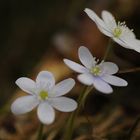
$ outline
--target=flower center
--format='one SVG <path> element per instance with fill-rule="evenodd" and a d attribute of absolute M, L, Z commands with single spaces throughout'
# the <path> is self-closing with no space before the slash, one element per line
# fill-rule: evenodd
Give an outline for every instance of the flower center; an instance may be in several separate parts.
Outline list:
<path fill-rule="evenodd" d="M 90 72 L 96 76 L 98 76 L 101 72 L 101 68 L 100 70 L 99 66 L 94 66 L 96 67 L 91 68 Z"/>
<path fill-rule="evenodd" d="M 114 37 L 115 37 L 119 38 L 122 33 L 122 29 L 120 27 L 116 27 L 113 32 Z"/>
<path fill-rule="evenodd" d="M 48 97 L 48 92 L 45 91 L 41 91 L 39 94 L 40 98 L 43 100 L 47 99 Z"/>

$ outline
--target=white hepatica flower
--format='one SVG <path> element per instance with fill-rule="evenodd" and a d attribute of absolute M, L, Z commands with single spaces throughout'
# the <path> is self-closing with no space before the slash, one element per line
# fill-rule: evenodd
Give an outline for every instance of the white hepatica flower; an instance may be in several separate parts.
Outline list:
<path fill-rule="evenodd" d="M 64 59 L 64 62 L 68 67 L 77 72 L 81 74 L 79 75 L 78 76 L 78 80 L 82 83 L 89 86 L 92 85 L 99 91 L 103 93 L 112 93 L 113 91 L 112 87 L 109 85 L 120 86 L 127 86 L 127 82 L 119 77 L 112 75 L 118 72 L 118 66 L 115 64 L 111 62 L 102 62 L 98 64 L 98 59 L 97 61 L 95 60 L 96 58 L 92 56 L 92 55 L 87 48 L 82 46 L 82 47 L 79 48 L 78 52 L 79 58 L 81 62 L 84 65 L 81 65 L 70 60 L 66 59 Z"/>
<path fill-rule="evenodd" d="M 29 93 L 29 95 L 21 97 L 15 100 L 11 107 L 12 112 L 16 115 L 23 114 L 30 111 L 36 107 L 37 106 L 38 106 L 37 110 L 37 114 L 40 121 L 45 124 L 50 124 L 54 121 L 55 117 L 55 112 L 53 108 L 63 112 L 69 112 L 74 111 L 77 107 L 77 103 L 72 99 L 65 97 L 61 96 L 69 92 L 74 86 L 75 85 L 75 81 L 71 78 L 64 80 L 55 85 L 55 80 L 53 74 L 47 71 L 41 71 L 38 75 L 35 82 L 32 80 L 28 78 L 24 77 L 17 79 L 16 84 L 24 91 L 28 93 Z"/>
<path fill-rule="evenodd" d="M 116 42 L 122 46 L 126 48 L 136 50 L 134 51 L 140 52 L 140 40 L 136 39 L 136 37 L 132 30 L 129 29 L 125 24 L 125 22 L 120 22 L 116 23 L 114 16 L 109 12 L 104 10 L 103 12 L 102 10 L 102 19 L 98 17 L 96 13 L 93 11 L 87 8 L 86 7 L 85 11 L 90 18 L 94 21 L 101 32 L 107 36 L 110 37 Z"/>

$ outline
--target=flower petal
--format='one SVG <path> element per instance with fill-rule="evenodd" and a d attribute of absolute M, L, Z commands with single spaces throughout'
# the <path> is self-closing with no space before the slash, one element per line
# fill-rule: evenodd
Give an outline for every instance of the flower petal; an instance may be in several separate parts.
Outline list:
<path fill-rule="evenodd" d="M 30 79 L 25 77 L 20 77 L 22 78 L 17 79 L 15 83 L 24 91 L 28 93 L 33 94 L 35 90 L 35 82 L 34 81 Z"/>
<path fill-rule="evenodd" d="M 82 64 L 86 67 L 90 69 L 91 67 L 95 66 L 96 62 L 95 58 L 94 58 L 88 49 L 89 48 L 87 48 L 83 46 L 81 46 L 78 50 L 78 52 L 79 58 Z"/>
<path fill-rule="evenodd" d="M 108 28 L 112 29 L 111 30 L 115 28 L 117 26 L 114 16 L 109 12 L 105 10 L 103 10 L 102 13 L 102 17 L 106 25 L 107 27 L 108 25 Z"/>
<path fill-rule="evenodd" d="M 140 53 L 140 40 L 133 38 L 135 39 L 130 38 L 132 39 L 122 39 L 124 38 L 121 39 L 113 38 L 113 40 L 122 46 L 128 49 L 132 49 Z"/>
<path fill-rule="evenodd" d="M 51 105 L 56 109 L 63 112 L 69 112 L 74 111 L 77 107 L 77 102 L 72 99 L 65 97 L 60 97 L 56 98 L 52 98 L 51 101 Z"/>
<path fill-rule="evenodd" d="M 138 52 L 140 53 L 140 40 L 136 39 L 135 40 L 136 45 L 133 45 L 133 49 Z"/>
<path fill-rule="evenodd" d="M 84 10 L 90 18 L 94 21 L 101 32 L 107 36 L 111 37 L 112 35 L 112 34 L 105 24 L 104 21 L 99 18 L 96 13 L 88 8 L 87 8 Z"/>
<path fill-rule="evenodd" d="M 46 102 L 42 102 L 38 107 L 37 112 L 38 117 L 40 121 L 44 124 L 49 124 L 53 123 L 53 122 L 55 118 L 55 112 L 53 108 Z"/>
<path fill-rule="evenodd" d="M 40 88 L 48 88 L 46 89 L 51 88 L 55 85 L 55 80 L 53 74 L 51 72 L 47 71 L 41 71 L 37 76 L 36 80 L 37 84 Z"/>
<path fill-rule="evenodd" d="M 107 76 L 103 76 L 102 79 L 108 83 L 115 86 L 127 86 L 128 85 L 127 81 L 126 81 L 123 79 L 113 75 L 105 75 Z"/>
<path fill-rule="evenodd" d="M 64 59 L 64 63 L 70 68 L 75 71 L 79 73 L 84 73 L 88 71 L 85 67 L 77 63 L 76 63 L 73 61 L 66 59 Z"/>
<path fill-rule="evenodd" d="M 117 73 L 119 69 L 117 65 L 115 63 L 109 62 L 105 62 L 101 63 L 101 66 L 103 70 L 103 73 L 108 74 L 113 74 Z"/>
<path fill-rule="evenodd" d="M 90 74 L 85 74 L 87 73 L 78 75 L 78 80 L 82 83 L 86 85 L 90 85 L 89 86 L 93 84 L 93 76 Z"/>
<path fill-rule="evenodd" d="M 101 79 L 97 77 L 98 78 L 95 78 L 93 83 L 95 88 L 99 91 L 103 93 L 108 94 L 112 93 L 113 91 L 112 87 L 107 83 Z"/>
<path fill-rule="evenodd" d="M 133 31 L 131 31 L 133 30 L 128 28 L 128 27 L 124 27 L 120 28 L 122 29 L 122 34 L 120 38 L 123 40 L 136 39 L 136 37 Z"/>
<path fill-rule="evenodd" d="M 121 40 L 123 39 L 113 37 L 112 39 L 121 46 L 128 49 L 132 49 L 128 43 L 127 41 Z"/>
<path fill-rule="evenodd" d="M 51 97 L 56 97 L 61 96 L 67 93 L 74 87 L 75 83 L 75 81 L 71 78 L 64 80 L 55 85 L 52 90 L 50 94 L 48 95 Z"/>
<path fill-rule="evenodd" d="M 138 52 L 140 52 L 140 40 L 136 39 L 130 39 L 126 41 L 125 39 L 125 41 L 126 45 L 127 43 L 129 47 L 129 49 L 132 49 Z"/>
<path fill-rule="evenodd" d="M 26 96 L 20 97 L 15 100 L 11 106 L 11 110 L 13 114 L 14 113 L 16 115 L 18 115 L 26 113 L 30 111 L 36 107 L 39 103 L 39 101 L 34 96 L 30 95 Z"/>

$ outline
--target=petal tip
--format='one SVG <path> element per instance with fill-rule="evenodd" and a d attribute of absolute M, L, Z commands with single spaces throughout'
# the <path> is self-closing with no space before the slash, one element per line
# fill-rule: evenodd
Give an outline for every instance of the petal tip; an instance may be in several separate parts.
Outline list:
<path fill-rule="evenodd" d="M 12 103 L 11 107 L 11 111 L 14 115 L 18 115 L 17 114 L 15 111 L 14 103 Z"/>
<path fill-rule="evenodd" d="M 106 10 L 102 10 L 102 13 L 110 13 L 110 12 Z"/>
<path fill-rule="evenodd" d="M 73 78 L 69 78 L 69 80 L 73 83 L 73 87 L 74 86 L 76 82 L 75 81 Z"/>
<path fill-rule="evenodd" d="M 53 76 L 53 73 L 49 71 L 45 70 L 43 70 L 39 72 L 38 75 L 44 75 L 44 74 L 48 75 L 48 74 Z"/>
<path fill-rule="evenodd" d="M 112 94 L 113 93 L 113 89 L 110 91 L 106 92 L 102 92 L 102 93 L 107 94 Z"/>
<path fill-rule="evenodd" d="M 88 48 L 84 46 L 80 46 L 78 50 L 82 49 L 86 49 Z"/>
<path fill-rule="evenodd" d="M 19 77 L 15 82 L 16 85 L 18 85 Z"/>
<path fill-rule="evenodd" d="M 84 9 L 84 10 L 86 13 L 91 11 L 91 9 L 87 8 Z"/>
<path fill-rule="evenodd" d="M 124 80 L 124 86 L 128 86 L 128 82 Z"/>
<path fill-rule="evenodd" d="M 39 118 L 40 122 L 46 125 L 49 125 L 53 123 L 55 119 L 50 121 L 45 121 Z"/>
<path fill-rule="evenodd" d="M 78 105 L 78 104 L 74 99 L 73 102 L 74 100 L 73 105 L 73 109 L 70 111 L 73 111 L 77 109 Z"/>
<path fill-rule="evenodd" d="M 24 80 L 25 78 L 25 77 L 22 77 L 18 78 L 15 82 L 15 83 L 18 87 L 21 82 L 23 78 Z"/>
<path fill-rule="evenodd" d="M 15 102 L 13 102 L 11 106 L 11 111 L 14 115 L 18 115 L 23 114 L 19 112 L 15 104 Z"/>
<path fill-rule="evenodd" d="M 67 63 L 68 59 L 64 58 L 63 61 L 65 64 Z"/>

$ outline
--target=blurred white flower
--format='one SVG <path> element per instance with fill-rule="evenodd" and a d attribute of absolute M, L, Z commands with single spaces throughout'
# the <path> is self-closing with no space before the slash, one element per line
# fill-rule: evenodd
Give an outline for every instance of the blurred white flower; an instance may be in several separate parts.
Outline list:
<path fill-rule="evenodd" d="M 54 108 L 60 111 L 65 112 L 69 112 L 74 111 L 77 107 L 77 103 L 72 99 L 65 97 L 61 96 L 69 92 L 74 86 L 75 85 L 75 81 L 71 78 L 64 80 L 55 85 L 55 81 L 54 77 L 52 73 L 47 71 L 41 71 L 38 75 L 35 82 L 32 80 L 28 78 L 24 77 L 22 77 L 16 80 L 16 84 L 24 91 L 28 93 L 29 95 L 21 97 L 15 100 L 11 107 L 12 112 L 16 115 L 23 114 L 28 112 L 35 108 L 37 105 L 37 114 L 40 121 L 45 124 L 50 124 L 54 121 L 55 117 L 55 113 Z"/>
<path fill-rule="evenodd" d="M 103 10 L 102 13 L 102 19 L 98 17 L 96 13 L 90 9 L 86 8 L 85 11 L 90 18 L 94 21 L 101 32 L 107 36 L 110 37 L 116 42 L 122 46 L 128 49 L 132 49 L 138 52 L 140 52 L 140 40 L 136 39 L 136 37 L 134 33 L 133 34 L 133 30 L 129 29 L 126 25 L 125 22 L 120 22 L 116 23 L 116 21 L 114 17 L 110 12 Z"/>
<path fill-rule="evenodd" d="M 81 74 L 79 75 L 78 76 L 78 80 L 82 83 L 89 86 L 92 85 L 99 91 L 103 93 L 109 94 L 107 93 L 112 93 L 113 91 L 112 87 L 109 85 L 120 86 L 127 86 L 127 81 L 124 80 L 118 77 L 113 75 L 114 74 L 118 72 L 118 66 L 115 64 L 111 62 L 106 62 L 102 61 L 100 64 L 98 59 L 96 62 L 96 58 L 92 56 L 92 55 L 87 48 L 82 46 L 82 47 L 79 48 L 78 52 L 79 58 L 81 62 L 84 65 L 81 65 L 70 60 L 66 59 L 64 59 L 64 62 L 68 67 L 77 72 Z"/>

